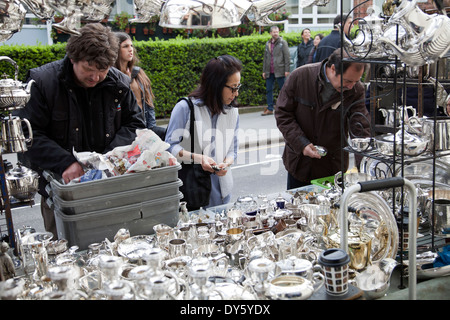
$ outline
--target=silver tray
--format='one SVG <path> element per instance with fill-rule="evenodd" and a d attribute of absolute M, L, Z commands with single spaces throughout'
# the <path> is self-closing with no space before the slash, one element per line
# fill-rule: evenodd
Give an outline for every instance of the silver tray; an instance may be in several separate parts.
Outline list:
<path fill-rule="evenodd" d="M 372 240 L 372 261 L 373 263 L 381 260 L 385 258 L 391 258 L 395 259 L 398 249 L 399 237 L 397 224 L 394 216 L 387 202 L 380 196 L 374 192 L 366 192 L 352 195 L 349 200 L 348 206 L 361 211 L 361 215 L 378 222 L 379 224 L 377 231 L 378 238 Z M 383 237 L 387 235 L 387 239 Z"/>

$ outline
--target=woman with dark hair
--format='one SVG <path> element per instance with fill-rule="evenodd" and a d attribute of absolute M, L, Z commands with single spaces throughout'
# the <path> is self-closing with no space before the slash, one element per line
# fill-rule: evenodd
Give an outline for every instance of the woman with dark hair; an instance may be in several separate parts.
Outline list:
<path fill-rule="evenodd" d="M 135 95 L 138 104 L 145 116 L 147 128 L 151 129 L 155 129 L 156 123 L 154 105 L 154 95 L 151 86 L 151 81 L 143 69 L 139 67 L 139 60 L 131 38 L 127 33 L 121 32 L 115 32 L 119 42 L 119 50 L 117 59 L 115 63 L 115 67 L 130 77 L 131 79 L 130 87 Z"/>
<path fill-rule="evenodd" d="M 297 51 L 297 62 L 296 66 L 297 68 L 301 66 L 306 64 L 309 56 L 310 51 L 313 49 L 313 41 L 311 41 L 311 32 L 309 28 L 304 28 L 301 33 L 302 41 L 298 44 Z"/>
<path fill-rule="evenodd" d="M 324 37 L 323 34 L 319 33 L 314 36 L 313 43 L 313 47 L 309 53 L 307 61 L 307 64 L 312 63 L 313 63 L 316 53 L 318 46 L 323 38 Z"/>
<path fill-rule="evenodd" d="M 172 111 L 166 134 L 166 142 L 170 144 L 169 150 L 180 162 L 190 163 L 192 159 L 194 163 L 201 164 L 204 171 L 211 172 L 211 180 L 212 188 L 208 207 L 224 204 L 230 202 L 233 181 L 229 167 L 236 159 L 238 148 L 238 134 L 239 119 L 238 110 L 235 106 L 240 86 L 242 63 L 234 57 L 229 55 L 222 55 L 209 61 L 202 72 L 199 86 L 187 96 L 193 103 L 195 119 L 194 134 L 194 150 L 191 150 L 191 137 L 189 132 L 190 124 L 190 109 L 187 101 L 181 100 L 177 103 Z"/>

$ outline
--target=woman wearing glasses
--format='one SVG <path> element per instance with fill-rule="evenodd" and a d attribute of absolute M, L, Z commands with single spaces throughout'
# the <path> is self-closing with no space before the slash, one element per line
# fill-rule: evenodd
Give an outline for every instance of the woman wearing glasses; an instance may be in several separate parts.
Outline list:
<path fill-rule="evenodd" d="M 229 55 L 223 55 L 209 60 L 202 73 L 199 86 L 187 96 L 193 103 L 195 119 L 194 134 L 194 150 L 191 150 L 190 123 L 190 108 L 187 101 L 181 100 L 177 103 L 172 111 L 166 134 L 166 142 L 170 144 L 169 151 L 177 158 L 180 163 L 193 163 L 201 164 L 203 170 L 211 173 L 211 191 L 209 204 L 204 207 L 210 207 L 228 203 L 230 201 L 233 182 L 231 171 L 227 169 L 236 160 L 238 148 L 238 134 L 239 118 L 238 111 L 235 107 L 236 99 L 239 94 L 242 64 L 237 58 Z M 196 210 L 197 208 L 187 204 L 189 210 Z M 190 181 L 183 181 L 184 186 L 188 185 Z"/>

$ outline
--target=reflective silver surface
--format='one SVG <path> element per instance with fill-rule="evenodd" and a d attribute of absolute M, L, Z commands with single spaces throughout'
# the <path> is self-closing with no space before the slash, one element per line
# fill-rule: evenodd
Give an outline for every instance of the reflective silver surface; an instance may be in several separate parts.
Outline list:
<path fill-rule="evenodd" d="M 396 30 L 397 25 L 402 27 L 406 32 L 405 42 L 397 43 L 391 38 L 384 35 L 379 38 L 379 41 L 385 45 L 387 49 L 391 51 L 396 55 L 405 63 L 412 66 L 420 66 L 426 64 L 435 62 L 438 58 L 443 56 L 450 48 L 450 18 L 444 15 L 433 14 L 429 15 L 423 12 L 417 5 L 417 0 L 404 1 L 395 9 L 394 13 L 389 20 L 386 29 Z"/>
<path fill-rule="evenodd" d="M 368 15 L 362 19 L 359 19 L 358 24 L 359 27 L 356 32 L 356 37 L 351 40 L 346 36 L 343 37 L 344 41 L 344 45 L 350 52 L 359 57 L 368 58 L 379 58 L 388 56 L 383 47 L 378 44 L 377 39 L 383 34 L 385 23 L 385 19 L 377 16 L 375 11 L 371 6 L 367 10 Z"/>
<path fill-rule="evenodd" d="M 165 1 L 166 0 L 134 0 L 134 6 L 137 17 L 133 19 L 130 20 L 131 23 L 145 23 L 149 21 L 153 16 L 161 14 L 160 13 L 161 8 Z"/>
<path fill-rule="evenodd" d="M 160 27 L 181 28 L 189 28 L 194 29 L 203 28 L 221 28 L 237 26 L 241 23 L 240 16 L 234 4 L 228 0 L 217 0 L 219 1 L 210 0 L 198 1 L 194 0 L 169 0 L 162 6 L 160 18 Z"/>
<path fill-rule="evenodd" d="M 269 15 L 282 7 L 287 3 L 283 0 L 253 0 L 252 5 L 247 15 L 250 20 L 255 22 L 258 25 L 262 25 L 262 26 L 266 25 L 279 24 L 284 23 L 284 21 L 273 21 L 269 19 Z"/>
<path fill-rule="evenodd" d="M 81 26 L 81 19 L 91 22 L 98 22 L 100 21 L 110 14 L 114 0 L 47 0 L 50 7 L 64 16 L 64 19 L 60 22 L 52 25 L 57 29 L 70 34 L 79 34 L 78 30 Z"/>
<path fill-rule="evenodd" d="M 267 17 L 272 13 L 284 6 L 287 2 L 284 0 L 258 0 L 248 1 L 226 0 L 168 0 L 163 5 L 160 16 L 160 26 L 164 27 L 175 28 L 207 29 L 210 28 L 226 28 L 240 25 L 244 14 L 252 21 L 259 25 L 269 25 L 275 23 Z M 283 23 L 278 20 L 277 23 Z"/>
<path fill-rule="evenodd" d="M 300 8 L 304 8 L 310 6 L 323 6 L 327 5 L 330 1 L 331 0 L 300 0 L 299 5 Z"/>
<path fill-rule="evenodd" d="M 54 18 L 53 17 L 55 12 L 55 10 L 49 6 L 47 0 L 20 0 L 24 3 L 25 3 L 30 10 L 34 14 L 41 19 L 45 19 L 45 20 Z"/>
<path fill-rule="evenodd" d="M 17 0 L 10 1 L 4 0 L 0 0 L 0 41 L 5 41 L 9 39 L 17 32 L 21 31 L 26 13 L 24 6 Z"/>

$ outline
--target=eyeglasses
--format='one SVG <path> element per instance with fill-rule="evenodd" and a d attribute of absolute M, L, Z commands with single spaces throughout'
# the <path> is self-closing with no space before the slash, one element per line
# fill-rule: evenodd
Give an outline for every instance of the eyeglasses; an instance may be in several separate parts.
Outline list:
<path fill-rule="evenodd" d="M 233 87 L 226 85 L 224 86 L 226 87 L 230 89 L 231 89 L 231 90 L 233 94 L 237 92 L 238 90 L 239 92 L 239 90 L 242 85 L 242 84 L 237 85 L 239 86 Z"/>

